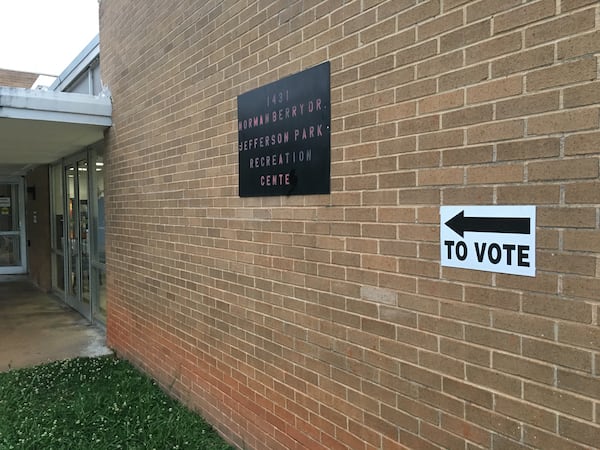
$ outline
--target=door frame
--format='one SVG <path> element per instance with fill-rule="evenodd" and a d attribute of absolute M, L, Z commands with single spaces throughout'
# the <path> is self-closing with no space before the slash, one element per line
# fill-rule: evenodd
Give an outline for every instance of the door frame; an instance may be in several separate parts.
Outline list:
<path fill-rule="evenodd" d="M 22 274 L 27 273 L 28 264 L 27 253 L 27 237 L 25 207 L 25 180 L 21 177 L 0 177 L 0 184 L 6 184 L 17 185 L 18 209 L 19 209 L 18 214 L 19 230 L 16 232 L 0 232 L 0 235 L 19 235 L 20 265 L 10 266 L 4 266 L 0 267 L 0 275 L 5 275 Z"/>
<path fill-rule="evenodd" d="M 70 306 L 75 309 L 88 320 L 92 321 L 92 303 L 91 292 L 88 292 L 88 297 L 87 304 L 84 300 L 83 291 L 83 261 L 80 206 L 81 202 L 78 163 L 82 161 L 89 165 L 89 151 L 83 151 L 62 160 L 63 198 L 64 217 L 63 226 L 63 235 L 65 238 L 65 242 L 63 246 L 65 273 L 65 290 L 64 292 L 66 303 Z M 74 201 L 72 207 L 72 218 L 70 217 L 69 190 L 69 183 L 67 170 L 71 165 L 75 170 L 73 183 Z M 73 223 L 74 239 L 76 243 L 77 258 L 76 259 L 77 263 L 74 272 L 72 267 L 73 263 L 71 247 L 71 239 L 69 233 L 69 227 L 71 220 Z M 75 274 L 76 292 L 71 296 L 71 285 L 74 281 L 70 278 Z M 88 287 L 88 291 L 91 287 L 89 278 L 91 273 L 87 266 Z M 89 172 L 86 184 L 89 192 Z M 87 263 L 89 267 L 89 248 Z M 85 237 L 88 241 L 87 245 L 89 245 L 89 237 Z"/>

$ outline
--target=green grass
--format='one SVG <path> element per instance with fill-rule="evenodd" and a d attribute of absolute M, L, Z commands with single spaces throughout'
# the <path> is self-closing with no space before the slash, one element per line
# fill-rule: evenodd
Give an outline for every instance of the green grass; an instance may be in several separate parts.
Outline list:
<path fill-rule="evenodd" d="M 0 449 L 145 449 L 202 449 L 219 450 L 232 449 L 202 418 L 166 395 L 156 384 L 128 363 L 112 357 L 80 358 L 52 363 L 28 369 L 15 370 L 0 374 Z"/>

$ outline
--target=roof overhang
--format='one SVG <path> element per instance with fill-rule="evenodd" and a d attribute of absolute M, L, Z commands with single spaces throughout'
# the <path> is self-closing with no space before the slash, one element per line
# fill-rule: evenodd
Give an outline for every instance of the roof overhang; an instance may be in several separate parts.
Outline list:
<path fill-rule="evenodd" d="M 112 125 L 112 105 L 109 97 L 40 90 L 0 87 L 0 175 L 22 175 L 30 168 L 40 164 L 48 164 L 97 142 L 103 138 L 105 129 Z"/>

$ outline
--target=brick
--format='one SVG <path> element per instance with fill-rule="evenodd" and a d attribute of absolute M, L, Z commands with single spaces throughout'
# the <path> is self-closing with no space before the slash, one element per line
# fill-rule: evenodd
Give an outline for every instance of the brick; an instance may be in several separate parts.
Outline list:
<path fill-rule="evenodd" d="M 397 172 L 395 173 L 379 175 L 378 178 L 378 187 L 381 189 L 416 186 L 416 176 L 415 172 Z"/>
<path fill-rule="evenodd" d="M 388 33 L 388 37 L 377 41 L 377 55 L 382 56 L 410 46 L 416 43 L 415 31 L 413 28 L 399 33 Z M 396 26 L 396 21 L 392 19 L 389 21 L 391 26 Z M 370 35 L 365 38 L 370 40 Z M 382 36 L 376 36 L 379 38 Z"/>
<path fill-rule="evenodd" d="M 458 418 L 445 414 L 442 417 L 442 427 L 447 430 L 470 441 L 475 442 L 482 445 L 482 448 L 471 443 L 467 443 L 467 450 L 479 450 L 483 448 L 489 448 L 491 444 L 491 436 L 490 432 L 480 427 Z"/>
<path fill-rule="evenodd" d="M 386 73 L 391 69 L 395 68 L 395 63 L 394 58 L 391 54 L 387 56 L 381 57 L 363 65 L 359 66 L 359 74 L 360 78 L 365 78 L 377 75 L 382 73 Z"/>
<path fill-rule="evenodd" d="M 419 186 L 438 185 L 463 184 L 464 178 L 464 171 L 460 168 L 448 168 L 444 169 L 424 169 L 419 172 L 418 183 Z"/>
<path fill-rule="evenodd" d="M 443 165 L 446 166 L 473 164 L 491 163 L 493 159 L 493 150 L 492 146 L 486 145 L 487 146 L 465 147 L 456 149 L 446 150 L 442 151 L 442 157 Z"/>
<path fill-rule="evenodd" d="M 558 59 L 565 59 L 588 55 L 595 53 L 597 53 L 600 46 L 599 42 L 600 40 L 600 31 L 594 31 L 594 32 L 575 37 L 558 43 L 557 46 Z"/>
<path fill-rule="evenodd" d="M 412 8 L 408 9 L 397 16 L 397 23 L 398 29 L 403 29 L 426 20 L 427 19 L 437 16 L 440 12 L 440 0 L 427 0 Z"/>
<path fill-rule="evenodd" d="M 536 362 L 530 359 L 523 358 L 518 356 L 494 352 L 492 358 L 492 368 L 501 372 L 521 377 L 543 383 L 548 385 L 552 385 L 554 378 L 554 370 L 552 366 Z"/>
<path fill-rule="evenodd" d="M 398 409 L 407 413 L 414 417 L 421 419 L 420 422 L 426 421 L 427 422 L 437 424 L 439 419 L 437 411 L 433 408 L 429 406 L 416 401 L 415 399 L 409 398 L 402 395 L 398 395 L 397 400 L 397 407 Z"/>
<path fill-rule="evenodd" d="M 530 450 L 531 447 L 521 444 L 504 436 L 495 433 L 492 437 L 492 448 L 499 448 L 505 450 Z"/>
<path fill-rule="evenodd" d="M 424 114 L 458 108 L 464 105 L 464 90 L 456 90 L 430 96 L 418 101 L 419 114 Z"/>
<path fill-rule="evenodd" d="M 471 0 L 445 0 L 443 3 L 443 11 L 446 12 L 463 5 Z"/>
<path fill-rule="evenodd" d="M 565 155 L 573 155 L 593 153 L 597 153 L 600 145 L 600 132 L 591 132 L 593 133 L 578 134 L 567 136 L 565 140 Z"/>
<path fill-rule="evenodd" d="M 357 32 L 368 28 L 376 23 L 376 10 L 370 10 L 356 16 L 351 19 L 344 22 L 343 27 L 344 36 L 351 35 Z"/>
<path fill-rule="evenodd" d="M 571 255 L 559 254 L 554 252 L 550 253 L 546 252 L 540 252 L 537 259 L 537 266 L 540 270 L 551 271 L 567 274 L 577 274 L 591 276 L 595 275 L 595 260 L 591 257 L 587 257 L 580 255 Z"/>
<path fill-rule="evenodd" d="M 579 445 L 568 439 L 558 436 L 553 433 L 549 433 L 532 427 L 526 426 L 524 429 L 524 442 L 536 448 L 557 448 L 568 450 L 588 450 L 590 448 Z"/>
<path fill-rule="evenodd" d="M 510 9 L 520 4 L 521 2 L 517 0 L 508 0 L 500 3 L 492 0 L 481 0 L 467 6 L 466 11 L 468 22 L 472 22 L 486 17 L 495 15 L 500 12 Z"/>
<path fill-rule="evenodd" d="M 498 143 L 496 152 L 498 161 L 507 160 L 514 160 L 537 159 L 542 158 L 557 157 L 560 152 L 560 139 L 556 138 L 542 138 L 540 139 L 530 139 L 522 141 L 504 142 Z"/>
<path fill-rule="evenodd" d="M 461 399 L 467 400 L 468 402 L 488 408 L 491 408 L 493 401 L 493 397 L 491 392 L 487 391 L 463 382 L 443 377 L 443 392 Z"/>
<path fill-rule="evenodd" d="M 597 349 L 600 345 L 600 328 L 591 326 L 586 326 L 564 323 L 560 323 L 558 327 L 558 342 L 565 343 L 580 347 L 592 349 Z"/>
<path fill-rule="evenodd" d="M 551 65 L 554 61 L 554 45 L 547 45 L 542 47 L 522 51 L 494 61 L 492 63 L 491 71 L 493 79 L 545 66 Z"/>
<path fill-rule="evenodd" d="M 464 142 L 464 132 L 461 130 L 451 130 L 449 131 L 445 131 L 421 134 L 418 138 L 418 146 L 419 150 L 426 150 L 461 146 Z"/>
<path fill-rule="evenodd" d="M 529 338 L 523 338 L 523 349 L 522 351 L 524 356 L 540 360 L 586 372 L 591 372 L 591 354 L 587 352 L 563 345 L 554 344 L 549 342 L 537 340 Z"/>
<path fill-rule="evenodd" d="M 423 422 L 420 428 L 420 433 L 424 438 L 441 446 L 441 448 L 452 450 L 464 450 L 464 441 L 456 436 L 445 431 L 438 427 L 433 426 Z"/>
<path fill-rule="evenodd" d="M 501 79 L 487 82 L 467 88 L 467 104 L 474 104 L 492 100 L 516 96 L 523 92 L 523 77 L 518 75 L 516 76 L 511 76 Z"/>
<path fill-rule="evenodd" d="M 570 227 L 575 228 L 595 228 L 595 208 L 564 208 L 542 207 L 538 209 L 538 226 Z"/>
<path fill-rule="evenodd" d="M 513 34 L 503 35 L 467 48 L 465 57 L 466 65 L 468 65 L 482 61 L 489 60 L 503 55 L 521 50 L 522 46 L 521 33 L 511 33 Z"/>
<path fill-rule="evenodd" d="M 442 34 L 458 27 L 463 24 L 463 16 L 462 11 L 455 11 L 448 14 L 445 14 L 423 23 L 418 24 L 417 29 L 417 35 L 419 40 L 422 41 Z"/>
<path fill-rule="evenodd" d="M 385 155 L 412 152 L 416 151 L 416 137 L 403 137 L 395 139 L 383 141 L 378 143 L 378 151 L 381 155 Z"/>
<path fill-rule="evenodd" d="M 389 88 L 389 90 L 378 92 L 369 96 L 363 97 L 359 100 L 359 105 L 360 111 L 365 111 L 373 109 L 378 109 L 394 103 L 394 99 L 393 90 Z"/>
<path fill-rule="evenodd" d="M 400 432 L 399 441 L 400 443 L 405 445 L 407 449 L 416 449 L 416 448 L 424 450 L 438 450 L 439 446 L 433 444 L 413 434 L 406 432 Z"/>
<path fill-rule="evenodd" d="M 435 40 L 431 40 L 403 50 L 398 51 L 395 55 L 396 60 L 399 67 L 405 66 L 416 62 L 426 58 L 437 54 L 437 44 Z"/>
<path fill-rule="evenodd" d="M 495 411 L 499 413 L 523 422 L 551 431 L 556 431 L 557 414 L 523 401 L 501 396 L 496 396 Z"/>
<path fill-rule="evenodd" d="M 567 370 L 559 368 L 557 374 L 557 387 L 566 390 L 580 394 L 584 396 L 599 399 L 600 397 L 600 388 L 599 386 L 600 382 L 596 376 L 588 376 L 580 374 Z"/>
<path fill-rule="evenodd" d="M 414 119 L 403 120 L 398 123 L 398 135 L 402 136 L 425 133 L 438 130 L 441 126 L 439 124 L 440 120 L 439 116 L 435 115 L 425 116 Z"/>
<path fill-rule="evenodd" d="M 379 139 L 383 139 L 392 138 L 396 136 L 396 125 L 393 123 L 389 124 L 380 124 L 370 127 L 361 129 L 361 136 L 362 142 L 374 142 Z"/>
<path fill-rule="evenodd" d="M 525 383 L 524 390 L 524 399 L 537 404 L 578 417 L 589 420 L 593 417 L 593 403 L 589 400 L 569 394 L 565 392 L 528 383 Z"/>
<path fill-rule="evenodd" d="M 582 182 L 580 183 L 574 183 L 568 184 L 565 188 L 565 202 L 568 204 L 587 204 L 585 203 L 593 204 L 600 203 L 600 182 Z"/>
<path fill-rule="evenodd" d="M 527 129 L 529 135 L 543 135 L 564 132 L 595 129 L 600 118 L 600 111 L 597 109 L 584 109 L 580 110 L 571 110 L 563 112 L 554 113 L 528 119 L 528 125 Z"/>
<path fill-rule="evenodd" d="M 515 310 L 519 310 L 520 306 L 520 295 L 516 293 L 501 291 L 479 287 L 474 287 L 466 286 L 464 292 L 464 298 L 466 302 L 474 303 L 501 309 Z"/>
<path fill-rule="evenodd" d="M 358 114 L 357 114 L 344 118 L 344 129 L 348 129 L 359 128 L 376 124 L 377 113 L 374 111 L 370 111 Z"/>
<path fill-rule="evenodd" d="M 551 111 L 559 110 L 559 92 L 555 91 L 546 93 L 520 97 L 515 99 L 503 101 L 496 104 L 496 118 L 500 120 L 515 117 L 524 116 Z"/>
<path fill-rule="evenodd" d="M 470 184 L 485 184 L 508 183 L 520 182 L 523 181 L 524 172 L 522 165 L 499 165 L 495 166 L 468 167 L 467 171 L 467 182 Z"/>
<path fill-rule="evenodd" d="M 563 436 L 594 447 L 600 440 L 600 427 L 584 423 L 565 417 L 559 417 L 559 433 Z"/>
<path fill-rule="evenodd" d="M 467 141 L 469 144 L 473 144 L 521 138 L 524 136 L 524 122 L 521 120 L 508 120 L 510 121 L 494 122 L 487 124 L 473 126 L 467 130 Z"/>
<path fill-rule="evenodd" d="M 395 408 L 390 407 L 386 405 L 381 405 L 381 417 L 386 420 L 392 423 L 397 424 L 403 429 L 410 431 L 414 433 L 418 433 L 418 422 L 416 418 L 409 414 L 407 414 Z"/>
<path fill-rule="evenodd" d="M 440 37 L 440 52 L 444 53 L 487 39 L 491 34 L 491 20 L 487 20 L 465 26 Z M 471 63 L 474 61 L 469 61 L 467 57 L 467 63 Z"/>
<path fill-rule="evenodd" d="M 543 292 L 550 294 L 556 294 L 558 291 L 558 276 L 554 274 L 542 272 L 538 272 L 535 278 L 525 279 L 527 278 L 513 275 L 497 274 L 497 280 L 498 286 L 502 288 L 513 289 L 519 289 L 524 291 Z"/>
<path fill-rule="evenodd" d="M 487 64 L 482 64 L 470 67 L 454 71 L 441 76 L 439 79 L 438 86 L 440 91 L 447 91 L 474 84 L 487 79 L 489 74 Z"/>
<path fill-rule="evenodd" d="M 493 187 L 484 187 L 479 186 L 475 187 L 451 188 L 444 188 L 443 194 L 444 204 L 447 205 L 463 205 L 467 204 L 484 205 L 492 204 L 494 200 L 494 194 Z"/>
<path fill-rule="evenodd" d="M 435 297 L 450 298 L 461 300 L 463 295 L 462 293 L 463 287 L 459 284 L 450 283 L 446 281 L 441 281 L 420 279 L 418 285 L 418 293 L 421 294 Z"/>
<path fill-rule="evenodd" d="M 517 186 L 499 186 L 497 189 L 497 198 L 498 204 L 523 204 L 528 205 L 533 204 L 537 205 L 548 204 L 557 204 L 560 200 L 560 186 L 556 185 L 521 185 Z"/>
<path fill-rule="evenodd" d="M 416 116 L 416 102 L 409 102 L 397 104 L 387 107 L 380 108 L 377 112 L 378 119 L 380 123 L 400 120 Z"/>
<path fill-rule="evenodd" d="M 551 180 L 580 179 L 593 178 L 597 178 L 599 173 L 599 167 L 596 159 L 585 158 L 583 159 L 575 159 L 534 163 L 528 164 L 528 177 L 530 181 Z"/>
<path fill-rule="evenodd" d="M 580 8 L 584 6 L 596 3 L 596 0 L 573 0 L 571 1 L 563 1 L 561 5 L 561 11 L 564 12 L 571 11 L 575 9 Z"/>
<path fill-rule="evenodd" d="M 595 301 L 598 299 L 598 294 L 600 287 L 600 280 L 597 278 L 569 277 L 565 277 L 563 287 L 565 294 L 576 297 L 589 299 Z"/>
<path fill-rule="evenodd" d="M 565 89 L 563 95 L 564 108 L 569 108 L 596 104 L 600 102 L 600 82 L 595 81 L 595 82 L 588 83 Z"/>
<path fill-rule="evenodd" d="M 493 109 L 492 105 L 483 105 L 474 107 L 459 109 L 461 110 L 445 113 L 442 116 L 442 128 L 452 128 L 490 121 L 493 116 Z"/>
<path fill-rule="evenodd" d="M 517 378 L 508 376 L 495 371 L 490 370 L 475 366 L 467 365 L 466 368 L 466 380 L 478 386 L 488 387 L 488 388 L 519 398 L 522 392 L 521 381 Z"/>
<path fill-rule="evenodd" d="M 523 312 L 534 314 L 588 324 L 592 322 L 592 309 L 591 305 L 579 301 L 554 298 L 540 295 L 525 295 L 523 298 Z"/>
<path fill-rule="evenodd" d="M 495 16 L 494 21 L 494 34 L 498 34 L 505 31 L 509 30 L 553 16 L 556 11 L 555 2 L 552 0 L 539 0 L 529 4 Z"/>
<path fill-rule="evenodd" d="M 476 364 L 486 367 L 490 365 L 491 357 L 491 353 L 490 351 L 474 345 L 457 341 L 442 338 L 440 341 L 440 350 L 442 353 L 466 362 L 470 362 Z"/>
<path fill-rule="evenodd" d="M 490 311 L 486 308 L 481 308 L 468 304 L 454 302 L 452 303 L 441 303 L 441 316 L 454 318 L 462 321 L 485 325 L 490 325 Z"/>
<path fill-rule="evenodd" d="M 464 338 L 464 326 L 459 323 L 439 317 L 434 317 L 422 315 L 419 315 L 419 329 L 439 335 L 442 335 L 459 339 Z"/>
<path fill-rule="evenodd" d="M 435 57 L 430 58 L 424 61 L 416 63 L 417 79 L 426 78 L 432 76 L 439 76 L 439 74 L 446 73 L 453 70 L 458 69 L 464 66 L 464 58 L 462 50 L 449 53 L 445 53 Z"/>
<path fill-rule="evenodd" d="M 503 435 L 518 439 L 520 435 L 520 428 L 519 423 L 504 416 L 485 409 L 472 405 L 467 405 L 465 418 L 469 421 L 477 424 L 488 429 L 493 430 Z"/>
<path fill-rule="evenodd" d="M 587 252 L 596 252 L 600 251 L 600 232 L 596 230 L 566 230 L 564 236 L 564 244 L 565 250 L 569 250 Z"/>
<path fill-rule="evenodd" d="M 400 205 L 407 204 L 439 204 L 440 200 L 440 192 L 435 190 L 427 189 L 411 189 L 409 190 L 402 190 L 399 194 L 398 200 Z"/>
<path fill-rule="evenodd" d="M 465 368 L 464 363 L 451 358 L 446 357 L 437 353 L 423 351 L 419 351 L 419 363 L 421 367 L 427 368 L 436 372 L 458 378 L 464 378 Z"/>
<path fill-rule="evenodd" d="M 406 84 L 396 90 L 396 101 L 400 102 L 430 95 L 436 93 L 436 84 L 435 80 L 429 79 Z"/>
<path fill-rule="evenodd" d="M 526 85 L 528 91 L 535 91 L 592 80 L 596 79 L 597 66 L 595 58 L 586 58 L 577 61 L 569 62 L 531 72 L 526 77 Z"/>
<path fill-rule="evenodd" d="M 414 80 L 414 68 L 410 67 L 406 68 L 402 68 L 391 71 L 388 73 L 378 76 L 375 82 L 376 84 L 376 90 L 379 91 L 391 88 L 395 88 L 398 86 Z"/>
<path fill-rule="evenodd" d="M 414 0 L 400 0 L 398 1 L 387 1 L 382 4 L 377 8 L 378 20 L 384 19 L 388 17 L 394 16 L 398 13 L 407 9 L 411 7 L 415 4 Z M 376 2 L 375 5 L 378 5 L 382 2 Z"/>
<path fill-rule="evenodd" d="M 464 413 L 464 402 L 461 401 L 437 391 L 423 386 L 419 386 L 418 391 L 418 398 L 425 403 L 455 415 L 463 417 Z"/>
<path fill-rule="evenodd" d="M 541 44 L 550 41 L 555 40 L 586 31 L 594 27 L 594 20 L 593 11 L 589 9 L 577 13 L 560 17 L 554 20 L 548 21 L 525 30 L 525 45 L 529 47 Z"/>
<path fill-rule="evenodd" d="M 467 325 L 465 328 L 465 337 L 466 341 L 471 342 L 491 348 L 496 348 L 510 352 L 517 353 L 519 350 L 521 343 L 518 335 L 476 326 L 472 325 Z"/>
<path fill-rule="evenodd" d="M 398 167 L 401 169 L 415 168 L 432 167 L 438 167 L 440 164 L 440 153 L 436 151 L 426 152 L 428 151 L 420 151 L 417 153 L 406 154 L 398 156 Z"/>

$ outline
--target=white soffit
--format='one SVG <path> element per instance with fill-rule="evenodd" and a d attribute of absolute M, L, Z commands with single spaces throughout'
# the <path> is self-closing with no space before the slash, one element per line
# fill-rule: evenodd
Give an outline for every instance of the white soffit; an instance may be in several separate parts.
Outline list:
<path fill-rule="evenodd" d="M 15 167 L 50 163 L 103 139 L 104 129 L 111 126 L 112 105 L 109 97 L 29 89 L 0 87 L 0 166 Z"/>

